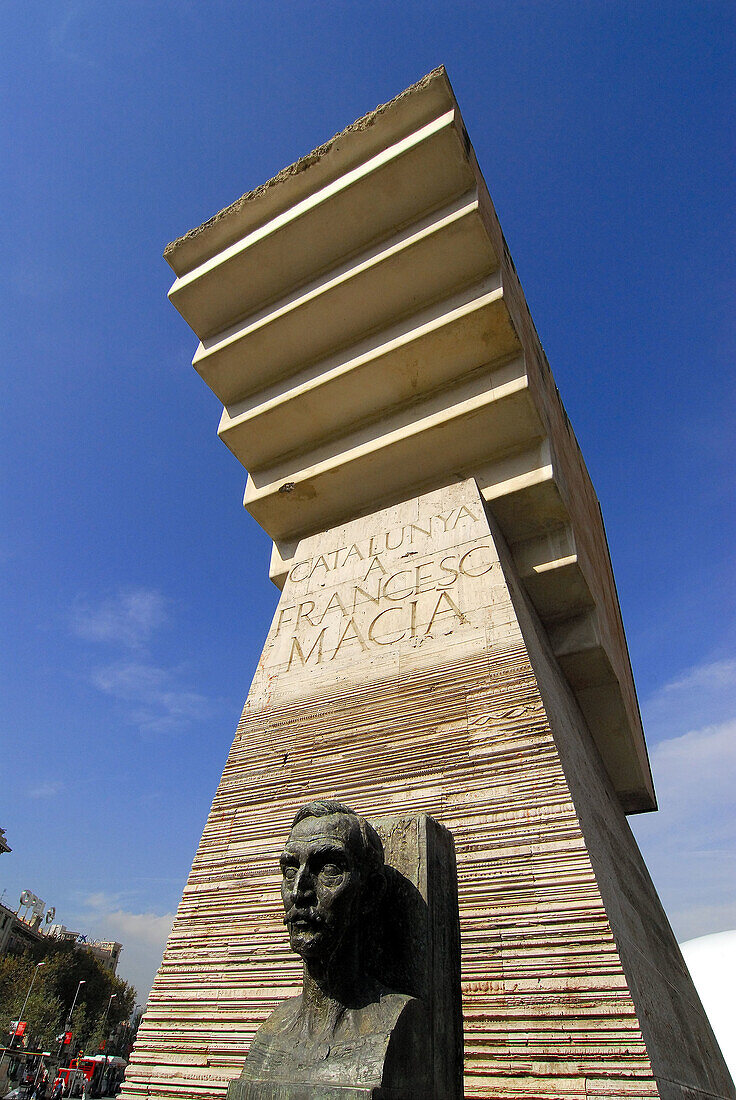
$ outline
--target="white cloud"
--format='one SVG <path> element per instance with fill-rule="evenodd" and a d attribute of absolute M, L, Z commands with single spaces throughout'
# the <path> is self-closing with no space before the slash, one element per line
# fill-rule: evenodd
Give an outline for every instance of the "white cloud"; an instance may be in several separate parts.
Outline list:
<path fill-rule="evenodd" d="M 130 652 L 127 657 L 97 668 L 90 675 L 91 682 L 100 692 L 129 705 L 128 720 L 144 733 L 153 734 L 173 733 L 206 716 L 209 710 L 208 699 L 182 682 L 179 670 L 158 665 L 147 658 L 145 647 L 157 630 L 166 624 L 169 618 L 169 604 L 161 593 L 153 589 L 128 589 L 96 604 L 78 604 L 71 619 L 74 632 L 85 640 L 112 644 Z"/>
<path fill-rule="evenodd" d="M 732 792 L 736 789 L 736 661 L 716 661 L 690 668 L 661 689 L 642 706 L 650 749 L 650 757 L 659 806 L 659 812 L 629 819 L 679 939 L 687 939 L 733 927 L 736 922 L 736 811 Z"/>
<path fill-rule="evenodd" d="M 731 930 L 698 938 L 681 944 L 682 952 L 731 1074 L 736 1080 L 736 1008 L 733 991 L 736 986 L 736 930 Z"/>
<path fill-rule="evenodd" d="M 99 690 L 124 700 L 136 700 L 161 691 L 167 682 L 169 674 L 163 669 L 144 662 L 134 662 L 120 661 L 98 669 L 92 674 L 92 681 Z"/>
<path fill-rule="evenodd" d="M 120 904 L 122 894 L 111 895 L 101 891 L 87 895 L 84 900 L 86 904 L 93 909 L 98 910 L 108 910 Z"/>
<path fill-rule="evenodd" d="M 651 744 L 725 721 L 736 716 L 736 660 L 719 660 L 700 664 L 684 671 L 670 682 L 664 685 L 645 702 L 642 708 L 648 740 Z"/>
<path fill-rule="evenodd" d="M 63 789 L 63 783 L 60 781 L 45 781 L 29 789 L 27 793 L 29 798 L 38 799 L 43 799 L 52 798 Z"/>
<path fill-rule="evenodd" d="M 149 640 L 152 634 L 168 621 L 168 602 L 160 592 L 154 589 L 134 588 L 120 592 L 116 595 L 95 603 L 81 602 L 74 609 L 72 615 L 72 628 L 74 633 L 85 640 L 111 643 L 136 650 Z"/>
<path fill-rule="evenodd" d="M 75 916 L 79 924 L 87 929 L 91 938 L 114 939 L 123 945 L 117 974 L 136 988 L 139 1004 L 145 1004 L 156 972 L 159 967 L 174 917 L 174 913 L 137 912 L 123 907 L 122 901 L 123 895 L 109 895 L 96 892 L 85 899 L 88 910 Z"/>
<path fill-rule="evenodd" d="M 705 804 L 726 803 L 736 788 L 736 716 L 717 725 L 708 725 L 660 742 L 652 751 L 651 760 L 657 784 L 663 791 L 663 797 L 668 805 L 676 806 L 679 818 L 687 814 L 701 820 Z"/>
<path fill-rule="evenodd" d="M 118 909 L 105 915 L 104 922 L 108 930 L 114 930 L 121 943 L 134 943 L 150 948 L 155 948 L 159 959 L 163 952 L 174 918 L 174 913 L 159 915 L 151 912 L 136 913 Z"/>
<path fill-rule="evenodd" d="M 177 672 L 144 662 L 119 661 L 93 671 L 92 683 L 102 692 L 131 705 L 129 720 L 143 732 L 153 734 L 172 733 L 184 728 L 192 722 L 203 719 L 208 714 L 210 706 L 206 697 L 179 684 Z"/>
<path fill-rule="evenodd" d="M 665 685 L 661 690 L 662 694 L 667 696 L 684 689 L 701 688 L 714 688 L 718 689 L 732 687 L 736 681 L 736 660 L 722 660 L 696 666 L 686 671 L 678 678 Z"/>

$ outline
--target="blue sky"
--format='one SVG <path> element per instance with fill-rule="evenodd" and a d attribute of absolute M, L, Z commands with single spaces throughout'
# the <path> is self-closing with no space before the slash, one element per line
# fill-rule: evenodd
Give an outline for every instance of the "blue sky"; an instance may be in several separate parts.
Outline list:
<path fill-rule="evenodd" d="M 736 929 L 735 845 L 736 705 L 732 585 L 733 209 L 729 80 L 736 16 L 730 3 L 568 2 L 246 2 L 5 0 L 0 15 L 4 54 L 2 83 L 3 335 L 2 719 L 0 822 L 14 851 L 0 861 L 0 891 L 13 906 L 26 886 L 48 902 L 66 925 L 125 943 L 120 972 L 147 992 L 219 777 L 276 600 L 268 575 L 269 540 L 240 507 L 245 473 L 216 436 L 219 404 L 189 365 L 197 341 L 165 297 L 173 276 L 161 257 L 164 245 L 441 63 L 446 64 L 543 341 L 603 507 L 662 811 L 632 822 L 679 938 Z"/>

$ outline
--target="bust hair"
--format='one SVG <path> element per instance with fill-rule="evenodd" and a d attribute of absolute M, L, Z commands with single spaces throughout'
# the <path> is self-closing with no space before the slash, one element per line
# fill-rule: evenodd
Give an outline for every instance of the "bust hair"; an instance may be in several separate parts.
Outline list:
<path fill-rule="evenodd" d="M 301 821 L 311 817 L 317 818 L 337 814 L 353 818 L 356 822 L 361 840 L 361 857 L 370 878 L 376 876 L 385 879 L 385 865 L 383 845 L 376 831 L 365 818 L 359 816 L 354 810 L 339 802 L 325 799 L 319 799 L 303 805 L 297 812 L 291 824 L 291 830 Z"/>

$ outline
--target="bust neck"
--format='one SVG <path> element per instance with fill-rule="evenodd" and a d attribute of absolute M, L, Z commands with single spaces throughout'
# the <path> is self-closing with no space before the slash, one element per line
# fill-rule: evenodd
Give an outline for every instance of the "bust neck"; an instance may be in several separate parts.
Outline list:
<path fill-rule="evenodd" d="M 303 973 L 302 1011 L 317 1028 L 333 1026 L 346 1009 L 363 1007 L 379 996 L 379 985 L 365 973 L 361 964 L 361 954 L 357 940 L 342 945 L 328 958 L 303 958 Z"/>

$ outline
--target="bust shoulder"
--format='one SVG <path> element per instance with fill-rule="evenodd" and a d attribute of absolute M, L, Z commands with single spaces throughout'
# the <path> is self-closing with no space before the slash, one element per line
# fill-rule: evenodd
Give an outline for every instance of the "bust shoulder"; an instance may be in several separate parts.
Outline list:
<path fill-rule="evenodd" d="M 386 988 L 382 988 L 374 1000 L 360 1008 L 347 1010 L 359 1023 L 361 1033 L 372 1032 L 387 1033 L 393 1029 L 402 1015 L 406 1012 L 413 1014 L 421 1011 L 422 1002 L 410 995 L 401 993 Z"/>
<path fill-rule="evenodd" d="M 302 1004 L 302 996 L 298 995 L 280 1002 L 258 1028 L 254 1041 L 259 1038 L 263 1039 L 289 1031 L 297 1022 Z"/>

